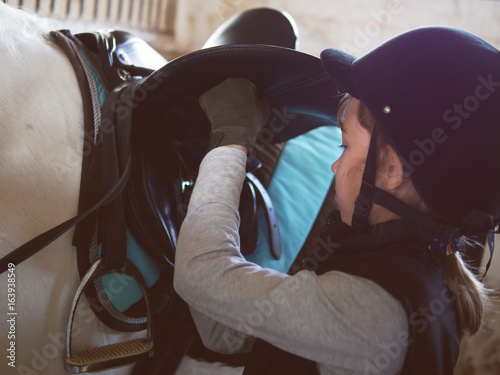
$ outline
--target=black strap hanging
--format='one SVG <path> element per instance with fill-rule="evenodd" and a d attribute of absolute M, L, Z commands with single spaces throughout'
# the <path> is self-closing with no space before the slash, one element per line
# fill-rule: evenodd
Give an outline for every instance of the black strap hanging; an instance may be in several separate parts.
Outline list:
<path fill-rule="evenodd" d="M 14 250 L 0 260 L 0 274 L 8 270 L 8 263 L 18 264 L 27 259 L 51 243 L 74 226 L 99 209 L 115 199 L 116 197 L 120 195 L 126 185 L 130 172 L 130 159 L 129 157 L 123 173 L 118 181 L 108 193 L 104 197 L 88 210 L 81 213 L 31 240 L 18 248 Z"/>

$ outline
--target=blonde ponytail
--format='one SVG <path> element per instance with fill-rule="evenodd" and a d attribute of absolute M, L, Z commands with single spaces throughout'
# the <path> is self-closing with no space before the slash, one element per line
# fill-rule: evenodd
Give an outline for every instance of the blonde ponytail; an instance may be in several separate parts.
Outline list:
<path fill-rule="evenodd" d="M 488 291 L 469 269 L 458 252 L 447 256 L 437 256 L 436 258 L 444 276 L 445 283 L 452 297 L 457 317 L 457 323 L 459 331 L 462 335 L 466 333 L 472 334 L 476 333 L 480 330 L 485 312 L 486 307 L 489 303 Z"/>

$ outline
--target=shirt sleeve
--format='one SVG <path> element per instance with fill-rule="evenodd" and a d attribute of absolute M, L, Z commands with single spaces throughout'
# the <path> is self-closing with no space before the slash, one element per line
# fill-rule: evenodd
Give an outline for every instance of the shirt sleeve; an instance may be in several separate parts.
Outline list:
<path fill-rule="evenodd" d="M 195 312 L 197 323 L 204 341 L 225 354 L 249 347 L 249 337 L 258 337 L 284 350 L 319 363 L 330 368 L 344 369 L 349 373 L 376 373 L 377 365 L 379 373 L 396 374 L 401 369 L 406 352 L 408 325 L 405 312 L 401 304 L 379 285 L 363 278 L 335 271 L 331 271 L 319 276 L 310 271 L 302 271 L 292 276 L 258 266 L 245 260 L 239 252 L 239 198 L 245 175 L 246 154 L 240 150 L 227 147 L 219 147 L 207 154 L 202 163 L 186 216 L 179 235 L 175 263 L 174 286 L 179 295 L 188 303 Z M 377 364 L 377 358 L 384 358 L 382 372 Z"/>

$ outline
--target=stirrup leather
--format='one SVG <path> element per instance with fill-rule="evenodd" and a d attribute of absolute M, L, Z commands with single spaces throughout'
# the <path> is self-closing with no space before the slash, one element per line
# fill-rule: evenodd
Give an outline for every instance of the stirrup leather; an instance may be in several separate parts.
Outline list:
<path fill-rule="evenodd" d="M 83 278 L 80 285 L 77 290 L 72 305 L 67 327 L 66 340 L 66 347 L 64 367 L 68 371 L 73 374 L 101 371 L 130 364 L 153 355 L 153 345 L 151 315 L 149 300 L 146 284 L 144 280 L 140 274 L 132 274 L 128 272 L 126 266 L 123 272 L 117 272 L 117 270 L 100 270 L 101 258 L 92 265 Z M 71 346 L 71 340 L 72 326 L 77 304 L 86 286 L 97 277 L 110 273 L 123 273 L 134 278 L 138 283 L 143 294 L 146 306 L 147 316 L 147 338 L 135 339 L 108 345 L 80 350 L 72 353 Z"/>

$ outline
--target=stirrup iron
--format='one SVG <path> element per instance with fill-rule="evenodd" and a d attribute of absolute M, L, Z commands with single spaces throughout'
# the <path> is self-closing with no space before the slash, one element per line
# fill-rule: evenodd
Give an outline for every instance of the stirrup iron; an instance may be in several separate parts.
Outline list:
<path fill-rule="evenodd" d="M 81 283 L 77 290 L 72 305 L 67 327 L 66 340 L 66 347 L 64 367 L 68 371 L 73 374 L 102 371 L 130 364 L 153 355 L 153 347 L 151 314 L 149 300 L 146 285 L 141 275 L 133 275 L 125 270 L 125 274 L 134 278 L 138 283 L 142 291 L 146 305 L 147 319 L 147 337 L 120 342 L 108 345 L 80 350 L 72 353 L 71 346 L 71 335 L 74 316 L 78 302 L 86 286 L 97 277 L 105 274 L 116 273 L 116 270 L 104 270 L 100 269 L 101 259 L 98 259 L 91 267 L 82 279 Z"/>

